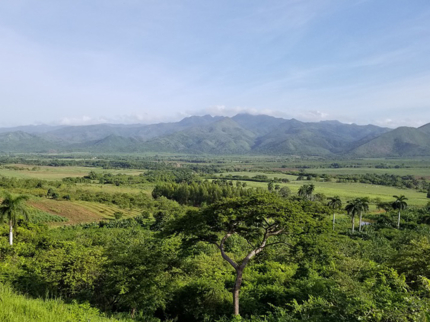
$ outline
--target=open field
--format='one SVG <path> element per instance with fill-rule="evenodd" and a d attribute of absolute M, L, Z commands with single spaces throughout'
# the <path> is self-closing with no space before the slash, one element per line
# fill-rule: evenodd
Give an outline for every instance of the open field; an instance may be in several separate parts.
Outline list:
<path fill-rule="evenodd" d="M 379 198 L 383 201 L 393 201 L 393 195 L 405 195 L 408 199 L 408 204 L 412 206 L 425 206 L 429 200 L 426 196 L 426 194 L 410 189 L 400 189 L 393 187 L 367 184 L 357 183 L 344 183 L 326 182 L 304 181 L 292 181 L 289 183 L 279 183 L 281 187 L 285 186 L 291 189 L 292 193 L 297 193 L 300 187 L 305 184 L 314 184 L 315 186 L 314 194 L 318 193 L 322 193 L 328 197 L 337 195 L 341 198 L 343 202 L 359 197 L 368 197 L 372 199 Z M 248 187 L 258 187 L 266 189 L 268 184 L 265 182 L 256 182 L 246 181 Z"/>
<path fill-rule="evenodd" d="M 145 171 L 142 170 L 135 170 L 123 169 L 119 170 L 111 169 L 108 170 L 100 168 L 90 167 L 63 167 L 41 166 L 35 166 L 20 164 L 9 164 L 11 165 L 0 166 L 0 174 L 7 177 L 26 178 L 31 178 L 47 180 L 60 180 L 66 177 L 82 177 L 86 175 L 91 171 L 98 173 L 106 173 L 119 174 L 117 173 L 132 175 L 137 175 Z"/>
<path fill-rule="evenodd" d="M 114 213 L 118 211 L 123 212 L 125 217 L 135 216 L 141 212 L 134 210 L 125 210 L 113 205 L 107 205 L 99 203 L 80 201 L 58 201 L 50 199 L 38 199 L 28 202 L 31 206 L 47 213 L 64 217 L 69 220 L 66 222 L 59 222 L 49 224 L 55 226 L 69 225 L 82 223 L 99 221 L 105 219 L 114 219 Z"/>

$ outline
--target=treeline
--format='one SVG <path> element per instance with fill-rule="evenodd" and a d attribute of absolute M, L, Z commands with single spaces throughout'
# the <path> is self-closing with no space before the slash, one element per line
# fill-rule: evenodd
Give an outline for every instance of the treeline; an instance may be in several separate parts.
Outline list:
<path fill-rule="evenodd" d="M 276 177 L 270 178 L 266 175 L 256 175 L 251 177 L 246 175 L 235 175 L 229 174 L 224 176 L 222 175 L 213 178 L 219 179 L 217 178 L 220 178 L 226 180 L 240 180 L 244 181 L 265 182 L 284 183 L 288 183 L 290 181 L 288 178 L 284 178 Z"/>
<path fill-rule="evenodd" d="M 391 186 L 399 188 L 405 188 L 421 190 L 428 190 L 429 184 L 425 178 L 418 179 L 411 175 L 402 176 L 391 174 L 382 174 L 382 175 L 367 173 L 369 174 L 355 175 L 336 175 L 336 182 L 355 182 L 380 185 Z"/>
<path fill-rule="evenodd" d="M 118 174 L 106 173 L 98 173 L 94 171 L 90 171 L 88 175 L 81 177 L 67 177 L 62 179 L 62 182 L 67 183 L 87 183 L 108 184 L 112 184 L 117 186 L 124 185 L 135 185 L 147 183 L 166 182 L 174 182 L 178 183 L 183 182 L 190 182 L 200 180 L 200 178 L 193 170 L 185 168 L 175 168 L 168 171 L 164 170 L 150 170 L 137 175 Z"/>
<path fill-rule="evenodd" d="M 430 185 L 428 181 L 424 178 L 416 178 L 415 176 L 409 175 L 402 176 L 393 174 L 376 174 L 372 173 L 362 174 L 340 174 L 334 175 L 309 173 L 301 172 L 300 173 L 294 172 L 290 172 L 288 173 L 298 175 L 297 180 L 334 181 L 340 183 L 359 183 L 380 185 L 389 186 L 400 188 L 416 189 L 422 191 L 427 191 Z"/>
<path fill-rule="evenodd" d="M 159 161 L 140 159 L 129 158 L 125 159 L 112 159 L 106 160 L 103 156 L 90 159 L 74 159 L 73 157 L 67 158 L 68 157 L 60 158 L 50 158 L 39 154 L 37 158 L 13 157 L 0 157 L 0 164 L 21 164 L 37 166 L 54 166 L 52 167 L 64 166 L 99 167 L 105 169 L 151 169 L 156 170 L 169 169 L 173 167 L 171 164 L 163 161 Z"/>
<path fill-rule="evenodd" d="M 130 158 L 118 159 L 107 159 L 103 156 L 85 159 L 69 157 L 59 158 L 51 158 L 47 156 L 40 155 L 36 158 L 14 157 L 0 157 L 0 165 L 15 164 L 22 164 L 32 166 L 41 166 L 64 167 L 68 166 L 93 167 L 105 169 L 126 169 L 149 170 L 174 170 L 178 168 L 188 169 L 196 173 L 209 174 L 225 172 L 231 168 L 222 167 L 217 164 L 208 164 L 192 163 L 193 161 L 188 161 L 191 163 L 179 163 L 175 161 L 171 161 L 162 159 L 151 158 L 143 159 L 128 157 Z"/>

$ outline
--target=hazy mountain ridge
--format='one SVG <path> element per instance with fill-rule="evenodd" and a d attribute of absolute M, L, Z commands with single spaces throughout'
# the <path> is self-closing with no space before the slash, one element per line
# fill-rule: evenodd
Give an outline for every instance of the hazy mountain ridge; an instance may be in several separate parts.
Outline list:
<path fill-rule="evenodd" d="M 425 128 L 423 128 L 400 127 L 389 132 L 383 134 L 363 144 L 351 151 L 351 154 L 362 157 L 365 157 L 369 155 L 376 157 L 384 157 L 388 156 L 392 157 L 415 156 L 426 156 L 430 155 L 430 130 L 428 133 Z"/>
<path fill-rule="evenodd" d="M 282 155 L 313 155 L 318 156 L 343 155 L 361 157 L 389 157 L 430 155 L 430 123 L 419 128 L 401 127 L 393 130 L 372 125 L 345 124 L 337 121 L 303 122 L 293 119 L 289 120 L 263 115 L 239 114 L 233 117 L 191 116 L 177 122 L 146 125 L 140 124 L 101 124 L 97 125 L 52 127 L 48 126 L 23 126 L 16 128 L 0 129 L 0 152 L 80 152 L 114 153 L 161 152 L 204 154 L 259 154 Z"/>

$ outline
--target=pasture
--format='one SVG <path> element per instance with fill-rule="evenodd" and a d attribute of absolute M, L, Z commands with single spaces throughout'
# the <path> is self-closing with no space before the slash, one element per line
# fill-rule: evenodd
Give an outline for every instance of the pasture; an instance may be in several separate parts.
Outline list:
<path fill-rule="evenodd" d="M 12 177 L 24 179 L 31 179 L 29 178 L 53 181 L 56 180 L 60 180 L 66 177 L 82 177 L 86 175 L 91 171 L 98 173 L 126 174 L 131 175 L 137 175 L 145 171 L 142 170 L 118 169 L 105 169 L 93 167 L 63 166 L 59 167 L 47 166 L 34 166 L 22 164 L 10 164 L 6 165 L 0 166 L 0 176 Z"/>
<path fill-rule="evenodd" d="M 382 201 L 393 201 L 393 195 L 405 195 L 408 199 L 408 204 L 412 206 L 425 206 L 430 200 L 426 198 L 426 194 L 412 189 L 403 189 L 387 186 L 358 183 L 343 183 L 316 181 L 309 181 L 303 180 L 297 181 L 297 176 L 284 176 L 291 181 L 288 183 L 274 183 L 280 185 L 280 187 L 288 187 L 293 193 L 297 193 L 300 187 L 305 184 L 314 184 L 315 186 L 314 194 L 321 193 L 329 197 L 337 195 L 345 202 L 348 200 L 360 197 L 368 197 L 372 200 L 378 198 Z M 241 182 L 246 182 L 248 187 L 258 187 L 266 189 L 269 183 L 265 182 L 243 181 Z M 223 173 L 224 178 L 227 174 L 238 175 L 247 175 L 251 177 L 258 174 L 265 174 L 258 172 L 233 172 L 229 173 Z M 266 174 L 271 180 L 275 177 L 284 178 L 282 175 L 276 174 Z"/>

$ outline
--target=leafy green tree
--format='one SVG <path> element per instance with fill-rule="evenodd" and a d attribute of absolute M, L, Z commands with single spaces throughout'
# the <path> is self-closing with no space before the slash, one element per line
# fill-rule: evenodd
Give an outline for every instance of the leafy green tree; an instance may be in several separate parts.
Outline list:
<path fill-rule="evenodd" d="M 300 197 L 306 200 L 312 200 L 312 195 L 314 191 L 315 187 L 313 184 L 307 184 L 300 187 L 298 193 L 299 197 Z"/>
<path fill-rule="evenodd" d="M 279 196 L 284 197 L 282 198 L 286 198 L 290 196 L 291 194 L 291 190 L 287 187 L 282 187 L 278 192 Z"/>
<path fill-rule="evenodd" d="M 5 192 L 3 201 L 0 205 L 0 220 L 9 222 L 9 241 L 10 245 L 13 245 L 13 228 L 16 224 L 18 219 L 22 217 L 27 220 L 29 219 L 30 209 L 26 206 L 25 202 L 30 198 L 25 195 L 21 195 L 15 196 L 9 193 Z"/>
<path fill-rule="evenodd" d="M 397 228 L 400 229 L 400 225 L 401 211 L 406 209 L 408 205 L 406 204 L 408 203 L 405 201 L 409 199 L 407 198 L 403 195 L 398 196 L 394 195 L 393 198 L 397 199 L 392 203 L 393 210 L 394 209 L 398 210 L 398 217 Z"/>
<path fill-rule="evenodd" d="M 273 181 L 270 181 L 268 184 L 268 191 L 273 191 L 274 189 L 274 185 Z"/>
<path fill-rule="evenodd" d="M 223 259 L 233 267 L 236 273 L 235 283 L 233 289 L 233 309 L 235 315 L 239 315 L 239 296 L 242 283 L 244 270 L 249 261 L 269 246 L 277 244 L 285 244 L 283 237 L 289 236 L 303 229 L 305 222 L 309 222 L 310 216 L 304 213 L 298 202 L 290 202 L 273 195 L 255 195 L 255 196 L 230 199 L 213 205 L 200 211 L 191 211 L 177 221 L 174 227 L 174 232 L 181 232 L 190 237 L 192 241 L 203 241 L 216 245 L 220 252 Z M 238 260 L 226 252 L 226 241 L 234 235 L 243 238 L 249 247 L 243 258 Z M 276 241 L 269 243 L 269 239 L 276 237 Z"/>
<path fill-rule="evenodd" d="M 332 219 L 333 225 L 333 232 L 335 229 L 335 218 L 336 210 L 338 210 L 342 208 L 342 202 L 339 196 L 329 197 L 329 203 L 328 201 L 327 206 L 331 208 L 333 211 L 333 221 Z"/>

